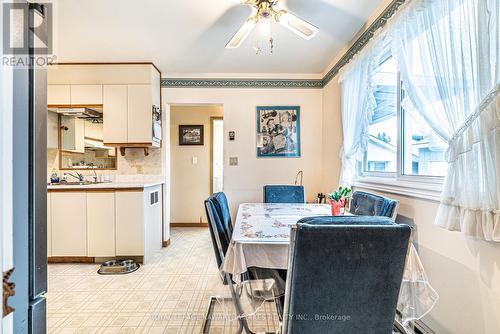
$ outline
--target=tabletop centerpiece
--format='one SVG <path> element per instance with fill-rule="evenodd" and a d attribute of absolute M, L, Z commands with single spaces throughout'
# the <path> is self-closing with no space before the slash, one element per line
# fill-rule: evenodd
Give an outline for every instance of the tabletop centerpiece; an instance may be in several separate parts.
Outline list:
<path fill-rule="evenodd" d="M 345 212 L 345 208 L 347 203 L 350 198 L 352 191 L 352 189 L 348 187 L 339 187 L 338 190 L 328 194 L 328 197 L 330 201 L 332 211 L 332 215 L 335 216 L 343 215 Z"/>

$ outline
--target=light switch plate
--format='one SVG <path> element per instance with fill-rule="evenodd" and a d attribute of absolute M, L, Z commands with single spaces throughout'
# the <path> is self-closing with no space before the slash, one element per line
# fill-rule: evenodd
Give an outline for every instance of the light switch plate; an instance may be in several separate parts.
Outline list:
<path fill-rule="evenodd" d="M 192 157 L 192 164 L 195 165 L 198 163 L 198 158 L 196 157 Z"/>
<path fill-rule="evenodd" d="M 238 157 L 230 157 L 229 160 L 229 165 L 232 166 L 238 166 Z"/>

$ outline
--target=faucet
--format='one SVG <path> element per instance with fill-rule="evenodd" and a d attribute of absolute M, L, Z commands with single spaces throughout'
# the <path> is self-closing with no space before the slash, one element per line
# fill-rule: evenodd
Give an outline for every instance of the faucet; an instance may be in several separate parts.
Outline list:
<path fill-rule="evenodd" d="M 98 177 L 96 172 L 94 168 L 95 168 L 95 166 L 92 170 L 94 174 L 93 179 L 94 177 L 94 183 L 97 183 L 98 181 Z"/>
<path fill-rule="evenodd" d="M 79 180 L 79 182 L 84 182 L 84 178 L 83 174 L 81 174 L 75 171 L 76 175 L 75 175 L 71 173 L 64 173 L 65 176 L 68 175 Z"/>

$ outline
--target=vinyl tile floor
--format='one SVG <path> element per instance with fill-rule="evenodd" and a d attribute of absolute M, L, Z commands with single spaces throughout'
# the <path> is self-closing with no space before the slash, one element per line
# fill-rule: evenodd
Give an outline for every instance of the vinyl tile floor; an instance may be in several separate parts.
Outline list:
<path fill-rule="evenodd" d="M 47 321 L 48 333 L 140 333 L 200 333 L 203 320 L 210 296 L 220 293 L 222 284 L 218 273 L 208 230 L 204 228 L 173 228 L 171 234 L 171 245 L 159 252 L 153 261 L 140 267 L 136 272 L 124 275 L 105 276 L 97 274 L 99 266 L 95 264 L 49 264 L 47 303 Z M 257 332 L 276 331 L 278 322 L 273 303 L 267 303 L 250 321 L 250 327 Z M 227 314 L 227 307 L 216 304 L 210 333 L 224 334 L 235 333 L 237 328 L 237 322 L 223 315 Z"/>

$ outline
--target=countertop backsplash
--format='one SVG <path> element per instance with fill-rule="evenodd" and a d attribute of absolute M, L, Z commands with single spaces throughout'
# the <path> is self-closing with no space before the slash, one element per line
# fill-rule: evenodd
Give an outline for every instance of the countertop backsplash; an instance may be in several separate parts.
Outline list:
<path fill-rule="evenodd" d="M 121 156 L 119 150 L 117 155 L 118 159 L 117 164 L 117 170 L 95 170 L 100 179 L 102 174 L 104 177 L 109 175 L 114 182 L 155 182 L 162 178 L 164 172 L 162 168 L 162 149 L 149 149 L 149 156 L 145 156 L 143 148 L 132 148 L 126 150 L 125 156 Z M 55 169 L 61 177 L 64 172 L 71 172 L 71 170 L 59 170 L 59 155 L 57 149 L 47 149 L 47 180 L 49 183 L 53 169 Z M 91 170 L 76 170 L 80 173 L 86 176 L 91 180 L 94 174 Z"/>

